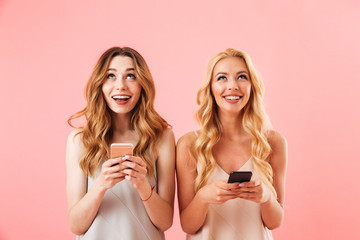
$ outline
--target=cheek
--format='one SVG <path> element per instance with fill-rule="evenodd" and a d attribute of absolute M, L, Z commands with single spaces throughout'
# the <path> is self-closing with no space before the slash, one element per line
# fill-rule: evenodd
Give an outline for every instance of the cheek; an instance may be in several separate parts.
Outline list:
<path fill-rule="evenodd" d="M 245 83 L 243 83 L 240 87 L 242 92 L 248 94 L 246 95 L 250 95 L 251 91 L 251 84 L 247 82 Z"/>
<path fill-rule="evenodd" d="M 109 82 L 105 81 L 102 85 L 102 91 L 105 97 L 108 93 L 109 93 L 111 88 L 111 84 Z"/>
<path fill-rule="evenodd" d="M 142 88 L 140 84 L 137 82 L 133 84 L 132 88 L 132 92 L 136 97 L 136 103 L 140 97 Z"/>
<path fill-rule="evenodd" d="M 215 98 L 216 99 L 220 97 L 221 97 L 222 92 L 223 90 L 221 85 L 219 84 L 214 84 L 214 82 L 211 86 L 211 91 L 213 95 Z"/>
<path fill-rule="evenodd" d="M 110 95 L 111 90 L 111 86 L 108 85 L 110 84 L 106 84 L 104 83 L 101 88 L 102 90 L 103 99 L 105 100 L 108 105 L 110 100 L 111 100 L 109 95 Z"/>
<path fill-rule="evenodd" d="M 219 97 L 218 93 L 217 88 L 212 85 L 210 91 L 210 95 L 216 105 L 219 105 Z"/>

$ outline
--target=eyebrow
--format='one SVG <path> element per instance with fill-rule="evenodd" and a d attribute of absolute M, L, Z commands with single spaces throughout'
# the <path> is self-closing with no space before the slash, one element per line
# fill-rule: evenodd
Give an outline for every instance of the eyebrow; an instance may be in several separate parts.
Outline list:
<path fill-rule="evenodd" d="M 133 71 L 136 69 L 132 68 L 128 68 L 124 71 L 126 72 L 129 71 Z M 116 71 L 118 70 L 114 68 L 110 68 L 106 71 Z"/>
<path fill-rule="evenodd" d="M 215 75 L 216 76 L 217 76 L 221 74 L 224 75 L 230 75 L 228 73 L 224 72 L 220 72 Z M 246 71 L 239 71 L 241 72 L 237 72 L 236 75 L 243 73 L 247 74 L 248 75 L 250 74 Z"/>
<path fill-rule="evenodd" d="M 229 74 L 224 72 L 220 72 L 218 73 L 214 76 L 221 75 L 227 75 Z"/>
<path fill-rule="evenodd" d="M 244 73 L 248 75 L 250 74 L 246 71 L 241 71 L 236 74 L 239 74 Z"/>

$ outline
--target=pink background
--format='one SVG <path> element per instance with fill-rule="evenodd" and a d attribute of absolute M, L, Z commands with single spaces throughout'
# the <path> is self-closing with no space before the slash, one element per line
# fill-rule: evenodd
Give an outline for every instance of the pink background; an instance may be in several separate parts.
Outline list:
<path fill-rule="evenodd" d="M 359 96 L 360 84 L 360 1 L 315 1 L 311 0 L 295 1 L 204 1 L 124 1 L 114 0 L 96 1 L 0 0 L 0 107 L 1 111 L 0 138 L 1 145 L 0 202 L 0 239 L 75 239 L 67 227 L 65 180 L 65 144 L 70 128 L 66 123 L 67 117 L 84 107 L 84 86 L 97 59 L 104 50 L 115 45 L 126 45 L 137 49 L 148 62 L 157 86 L 156 108 L 172 125 L 177 139 L 185 133 L 197 127 L 193 115 L 196 105 L 196 93 L 202 81 L 209 58 L 216 53 L 228 47 L 235 47 L 247 51 L 263 77 L 266 89 L 265 99 L 266 107 L 274 127 L 286 136 L 289 144 L 289 159 L 286 189 L 285 220 L 282 227 L 272 232 L 276 239 L 360 239 L 358 220 L 360 215 L 359 160 L 360 126 Z M 168 239 L 184 239 L 178 218 L 177 204 L 173 227 L 165 233 Z"/>

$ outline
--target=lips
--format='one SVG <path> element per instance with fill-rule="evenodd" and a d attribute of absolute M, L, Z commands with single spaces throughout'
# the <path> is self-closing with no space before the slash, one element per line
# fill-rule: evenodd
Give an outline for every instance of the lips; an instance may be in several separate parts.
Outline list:
<path fill-rule="evenodd" d="M 241 98 L 241 96 L 226 96 L 223 98 L 230 100 L 237 100 Z"/>
<path fill-rule="evenodd" d="M 223 97 L 225 100 L 226 101 L 230 103 L 235 103 L 239 101 L 242 97 L 243 96 L 235 95 L 225 95 L 227 96 L 223 96 Z"/>
<path fill-rule="evenodd" d="M 113 96 L 112 97 L 112 98 L 116 103 L 121 105 L 125 104 L 130 100 L 131 96 L 127 95 L 115 95 Z"/>

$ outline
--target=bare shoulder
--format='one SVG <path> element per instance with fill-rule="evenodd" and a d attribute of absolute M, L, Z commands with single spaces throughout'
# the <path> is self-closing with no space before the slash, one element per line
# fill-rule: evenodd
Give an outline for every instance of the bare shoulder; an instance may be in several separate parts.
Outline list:
<path fill-rule="evenodd" d="M 272 130 L 269 133 L 268 137 L 268 141 L 270 145 L 272 150 L 270 156 L 270 162 L 273 168 L 279 168 L 283 169 L 286 168 L 287 162 L 287 141 L 285 137 L 280 133 L 276 131 Z"/>
<path fill-rule="evenodd" d="M 175 139 L 174 134 L 172 130 L 173 129 L 168 128 L 164 130 L 157 142 L 156 147 L 159 153 L 163 152 L 164 151 L 168 151 L 169 148 L 174 148 L 175 146 Z"/>
<path fill-rule="evenodd" d="M 177 143 L 176 148 L 176 156 L 177 169 L 184 168 L 188 170 L 195 169 L 196 169 L 195 160 L 192 153 L 192 148 L 197 138 L 195 132 L 189 132 L 180 138 Z"/>
<path fill-rule="evenodd" d="M 175 139 L 173 131 L 169 128 L 166 128 L 168 129 L 165 129 L 158 140 L 157 144 L 156 145 L 157 153 L 157 158 L 162 159 L 168 159 L 169 157 L 174 155 L 175 157 Z M 160 156 L 165 156 L 165 158 L 164 158 Z"/>
<path fill-rule="evenodd" d="M 68 144 L 70 143 L 78 145 L 79 144 L 83 145 L 82 144 L 81 135 L 82 137 L 81 131 L 82 133 L 81 129 L 74 129 L 69 133 L 68 138 Z"/>
<path fill-rule="evenodd" d="M 177 142 L 177 148 L 181 148 L 182 149 L 186 148 L 189 149 L 194 143 L 197 138 L 197 137 L 194 131 L 191 131 L 182 136 Z"/>
<path fill-rule="evenodd" d="M 162 134 L 160 139 L 160 143 L 163 142 L 174 142 L 175 140 L 174 134 L 172 130 L 173 129 L 168 128 L 164 130 Z"/>
<path fill-rule="evenodd" d="M 85 148 L 83 144 L 82 139 L 81 129 L 74 129 L 69 133 L 67 141 L 67 152 L 66 150 L 68 160 L 72 160 L 76 159 L 77 161 L 79 160 L 79 156 L 81 156 L 85 150 Z"/>
<path fill-rule="evenodd" d="M 274 130 L 270 130 L 269 133 L 268 137 L 268 141 L 270 145 L 273 150 L 278 150 L 282 149 L 287 148 L 287 141 L 285 137 L 280 133 Z"/>

